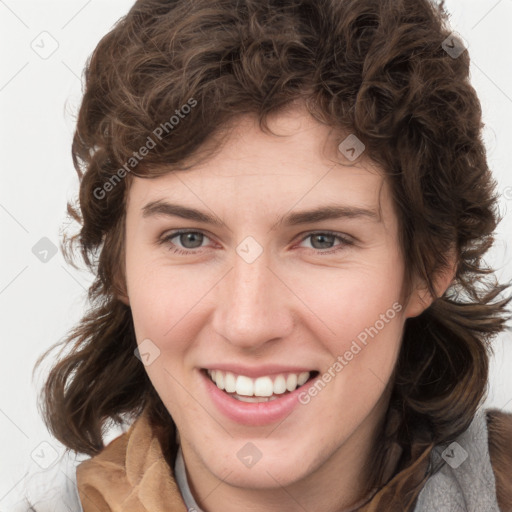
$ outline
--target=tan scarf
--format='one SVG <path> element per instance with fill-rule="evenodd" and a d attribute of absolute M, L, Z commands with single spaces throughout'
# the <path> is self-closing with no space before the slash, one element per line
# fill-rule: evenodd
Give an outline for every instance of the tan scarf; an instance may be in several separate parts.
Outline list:
<path fill-rule="evenodd" d="M 79 464 L 76 471 L 78 491 L 84 512 L 188 512 L 172 473 L 162 453 L 161 446 L 151 427 L 145 414 L 142 414 L 131 426 L 128 431 L 115 439 L 96 456 Z"/>
<path fill-rule="evenodd" d="M 144 412 L 131 426 L 128 431 L 116 438 L 97 455 L 81 463 L 77 468 L 77 481 L 78 491 L 84 512 L 187 512 L 187 508 L 182 498 L 172 470 L 163 455 L 160 442 L 152 429 L 147 417 Z M 395 486 L 399 473 L 390 480 L 388 484 L 373 496 L 370 502 L 358 509 L 361 512 L 375 512 L 379 510 L 394 510 L 390 508 L 383 508 L 384 504 L 393 506 L 388 500 L 390 487 Z M 429 449 L 423 451 L 408 472 L 419 466 L 427 469 Z M 402 450 L 392 451 L 386 471 L 391 475 Z"/>

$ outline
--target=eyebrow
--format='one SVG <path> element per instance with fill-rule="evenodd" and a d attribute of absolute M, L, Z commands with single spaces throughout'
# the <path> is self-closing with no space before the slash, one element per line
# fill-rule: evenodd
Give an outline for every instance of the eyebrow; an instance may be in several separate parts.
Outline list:
<path fill-rule="evenodd" d="M 380 216 L 375 210 L 352 206 L 332 205 L 327 205 L 308 210 L 289 213 L 280 220 L 277 225 L 293 226 L 343 218 L 359 218 L 361 217 L 376 221 L 380 221 Z M 174 216 L 194 221 L 210 224 L 216 226 L 223 226 L 224 222 L 210 213 L 192 208 L 166 202 L 162 200 L 157 200 L 147 203 L 142 209 L 142 217 L 145 218 L 156 216 Z"/>

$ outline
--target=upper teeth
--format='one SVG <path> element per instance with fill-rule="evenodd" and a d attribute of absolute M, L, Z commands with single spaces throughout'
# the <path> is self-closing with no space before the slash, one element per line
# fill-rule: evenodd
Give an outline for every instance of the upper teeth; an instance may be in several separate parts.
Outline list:
<path fill-rule="evenodd" d="M 282 374 L 273 377 L 267 376 L 259 377 L 255 379 L 242 375 L 237 376 L 230 372 L 225 372 L 218 370 L 208 370 L 208 374 L 219 389 L 224 390 L 228 393 L 235 393 L 239 395 L 252 396 L 268 397 L 274 394 L 282 394 L 288 391 L 293 391 L 299 386 L 303 385 L 310 378 L 310 372 Z"/>

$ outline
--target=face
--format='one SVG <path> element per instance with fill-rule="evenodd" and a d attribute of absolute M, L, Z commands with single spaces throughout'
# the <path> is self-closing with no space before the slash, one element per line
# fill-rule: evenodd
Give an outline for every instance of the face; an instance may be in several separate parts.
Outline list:
<path fill-rule="evenodd" d="M 401 300 L 404 266 L 398 242 L 398 224 L 388 186 L 378 168 L 367 162 L 352 165 L 337 151 L 341 139 L 302 110 L 293 110 L 270 121 L 270 127 L 285 138 L 262 133 L 252 117 L 243 117 L 217 155 L 191 170 L 173 172 L 155 179 L 134 178 L 129 192 L 126 222 L 126 268 L 127 292 L 139 345 L 148 353 L 145 370 L 177 426 L 188 470 L 212 482 L 222 479 L 228 485 L 255 489 L 270 488 L 307 481 L 340 463 L 371 457 L 370 442 L 389 400 L 386 390 L 398 355 L 405 319 L 418 313 L 418 304 L 412 294 L 404 305 Z"/>

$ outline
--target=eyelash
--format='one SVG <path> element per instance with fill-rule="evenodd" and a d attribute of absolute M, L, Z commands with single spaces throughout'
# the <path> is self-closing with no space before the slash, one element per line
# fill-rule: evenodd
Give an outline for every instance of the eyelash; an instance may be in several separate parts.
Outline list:
<path fill-rule="evenodd" d="M 196 250 L 203 248 L 201 247 L 193 250 L 191 249 L 182 249 L 178 247 L 171 247 L 175 245 L 171 241 L 171 240 L 182 234 L 201 234 L 206 237 L 209 238 L 205 233 L 195 230 L 182 230 L 176 230 L 166 235 L 159 240 L 159 244 L 163 245 L 166 244 L 171 244 L 170 250 L 174 253 L 183 255 L 196 254 L 200 251 Z M 342 242 L 342 243 L 335 248 L 326 250 L 316 249 L 311 249 L 319 254 L 332 254 L 343 250 L 345 246 L 349 246 L 354 245 L 354 241 L 335 232 L 329 231 L 316 231 L 314 232 L 310 232 L 299 241 L 302 242 L 308 238 L 317 235 L 324 235 L 333 236 Z"/>

